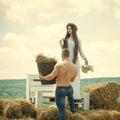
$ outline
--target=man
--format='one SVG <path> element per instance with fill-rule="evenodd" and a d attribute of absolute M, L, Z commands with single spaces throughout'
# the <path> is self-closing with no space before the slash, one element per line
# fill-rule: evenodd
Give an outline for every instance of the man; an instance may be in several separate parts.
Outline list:
<path fill-rule="evenodd" d="M 65 109 L 65 98 L 67 95 L 68 99 L 68 100 L 71 112 L 74 113 L 74 104 L 73 93 L 73 89 L 71 85 L 71 82 L 73 82 L 77 74 L 77 68 L 69 59 L 69 50 L 66 48 L 65 47 L 62 51 L 62 62 L 58 64 L 55 65 L 54 69 L 50 74 L 45 76 L 41 75 L 39 76 L 40 78 L 40 80 L 51 80 L 55 77 L 57 77 L 56 84 L 57 85 L 55 94 L 56 100 L 56 104 L 58 108 L 59 112 L 59 119 L 62 120 L 66 120 Z"/>

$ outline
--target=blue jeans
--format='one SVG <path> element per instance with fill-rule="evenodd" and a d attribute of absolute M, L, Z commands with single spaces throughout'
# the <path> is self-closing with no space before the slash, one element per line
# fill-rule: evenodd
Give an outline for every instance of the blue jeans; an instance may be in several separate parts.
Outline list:
<path fill-rule="evenodd" d="M 59 120 L 66 120 L 65 107 L 65 98 L 67 95 L 70 108 L 70 111 L 74 113 L 74 104 L 73 93 L 73 89 L 71 85 L 69 86 L 65 87 L 67 86 L 63 87 L 65 86 L 57 86 L 56 89 L 56 94 L 55 92 L 56 98 L 56 104 L 58 108 L 59 112 Z"/>

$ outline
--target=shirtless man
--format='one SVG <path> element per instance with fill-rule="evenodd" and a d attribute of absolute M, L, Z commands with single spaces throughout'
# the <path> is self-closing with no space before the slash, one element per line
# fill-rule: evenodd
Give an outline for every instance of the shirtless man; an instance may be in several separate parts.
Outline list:
<path fill-rule="evenodd" d="M 77 73 L 77 68 L 69 59 L 69 50 L 66 48 L 62 50 L 62 60 L 64 60 L 60 63 L 56 64 L 53 71 L 49 74 L 45 76 L 41 75 L 39 76 L 40 78 L 40 80 L 51 80 L 57 76 L 56 85 L 57 85 L 55 94 L 56 98 L 56 104 L 58 108 L 59 112 L 59 119 L 62 120 L 66 120 L 65 109 L 65 98 L 67 95 L 68 99 L 68 100 L 71 112 L 74 113 L 74 104 L 73 93 L 73 89 L 71 85 L 71 82 L 73 82 L 75 77 L 76 77 Z"/>

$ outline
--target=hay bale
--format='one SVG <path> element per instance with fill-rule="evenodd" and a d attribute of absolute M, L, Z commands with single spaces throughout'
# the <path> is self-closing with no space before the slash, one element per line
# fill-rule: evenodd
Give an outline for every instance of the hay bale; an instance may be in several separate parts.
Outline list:
<path fill-rule="evenodd" d="M 14 120 L 36 120 L 32 118 L 26 118 L 26 117 L 23 117 L 18 119 L 14 119 Z M 9 119 L 9 120 L 13 120 L 13 119 Z M 8 120 L 8 119 L 7 120 Z"/>
<path fill-rule="evenodd" d="M 54 107 L 48 107 L 44 108 L 38 109 L 38 119 L 36 120 L 59 120 L 58 113 L 58 109 Z M 72 113 L 68 110 L 66 110 L 66 119 L 69 120 L 87 120 L 84 116 L 78 113 L 72 114 L 74 113 Z"/>
<path fill-rule="evenodd" d="M 26 100 L 22 100 L 18 99 L 19 100 L 9 100 L 9 101 L 5 108 L 4 109 L 4 114 L 7 118 L 12 119 L 26 117 L 28 117 L 36 119 L 37 117 L 37 112 L 33 104 Z"/>
<path fill-rule="evenodd" d="M 120 118 L 120 112 L 116 111 L 108 110 L 93 110 L 89 111 L 81 114 L 85 117 L 86 117 L 87 120 L 119 120 Z"/>
<path fill-rule="evenodd" d="M 33 118 L 35 118 L 36 120 L 37 116 L 37 111 L 35 107 L 32 103 L 27 100 L 22 100 L 18 99 L 20 100 L 15 100 L 18 104 L 19 102 L 21 113 L 22 111 L 22 116 Z"/>
<path fill-rule="evenodd" d="M 112 120 L 111 117 L 110 113 L 109 112 L 100 110 L 101 111 L 94 111 L 90 113 L 92 114 L 89 114 L 87 118 L 89 118 L 91 120 Z"/>
<path fill-rule="evenodd" d="M 4 109 L 6 106 L 9 100 L 5 99 L 0 99 L 0 115 L 3 115 L 4 113 Z"/>
<path fill-rule="evenodd" d="M 8 120 L 6 117 L 2 116 L 0 116 L 0 120 Z"/>
<path fill-rule="evenodd" d="M 112 110 L 104 110 L 100 109 L 102 110 L 95 110 L 83 111 L 79 111 L 79 113 L 72 114 L 69 110 L 66 110 L 66 114 L 67 120 L 120 120 L 120 112 Z M 47 108 L 42 108 L 38 109 L 38 116 L 37 120 L 59 120 L 58 117 L 58 112 L 57 108 L 53 107 L 45 107 Z"/>
<path fill-rule="evenodd" d="M 73 114 L 71 117 L 71 119 L 68 120 L 88 120 L 86 117 L 81 114 L 77 113 Z"/>
<path fill-rule="evenodd" d="M 111 112 L 112 120 L 120 120 L 120 112 L 114 111 Z"/>
<path fill-rule="evenodd" d="M 68 110 L 66 110 L 66 118 L 67 120 L 71 120 L 73 114 Z"/>
<path fill-rule="evenodd" d="M 37 120 L 58 120 L 58 112 L 57 108 L 53 107 L 48 107 L 44 108 L 38 109 L 38 116 Z"/>
<path fill-rule="evenodd" d="M 82 114 L 78 113 L 74 113 L 74 114 L 69 111 L 71 110 L 66 110 L 66 119 L 69 120 L 87 120 Z"/>
<path fill-rule="evenodd" d="M 120 91 L 120 85 L 116 82 L 104 82 L 106 83 L 102 83 L 94 84 L 85 88 L 85 89 L 82 90 L 85 92 L 89 92 L 90 94 L 90 105 L 94 108 L 105 108 L 106 104 L 107 106 L 111 104 L 111 103 L 115 103 L 117 101 Z"/>
<path fill-rule="evenodd" d="M 115 110 L 120 112 L 120 102 L 118 101 L 116 101 L 112 103 L 106 103 L 106 106 L 105 104 L 104 109 Z"/>
<path fill-rule="evenodd" d="M 9 101 L 9 102 L 6 107 L 4 111 L 4 115 L 8 118 L 13 119 L 17 118 L 21 118 L 22 117 L 22 113 L 20 109 L 20 106 L 17 102 L 13 101 Z"/>

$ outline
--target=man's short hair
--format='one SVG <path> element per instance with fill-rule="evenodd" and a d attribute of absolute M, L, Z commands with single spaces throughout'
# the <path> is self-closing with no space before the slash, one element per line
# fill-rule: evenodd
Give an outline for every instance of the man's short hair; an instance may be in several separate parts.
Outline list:
<path fill-rule="evenodd" d="M 69 57 L 69 53 L 70 54 L 68 49 L 67 48 L 63 48 L 62 51 L 62 55 L 65 57 Z"/>

